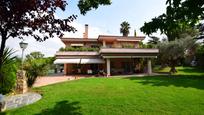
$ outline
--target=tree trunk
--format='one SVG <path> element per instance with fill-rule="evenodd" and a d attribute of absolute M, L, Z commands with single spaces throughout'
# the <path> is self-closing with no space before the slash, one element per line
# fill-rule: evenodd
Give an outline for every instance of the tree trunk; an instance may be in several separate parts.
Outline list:
<path fill-rule="evenodd" d="M 3 53 L 5 48 L 6 40 L 6 35 L 5 34 L 1 34 L 3 35 L 0 37 L 2 37 L 0 51 L 0 83 L 2 81 L 3 77 L 1 70 L 1 69 L 3 65 Z"/>
<path fill-rule="evenodd" d="M 176 62 L 177 61 L 173 60 L 170 67 L 171 67 L 170 72 L 171 73 L 176 73 L 177 71 L 175 67 L 176 66 Z"/>
<path fill-rule="evenodd" d="M 177 71 L 175 67 L 176 66 L 172 66 L 170 70 L 170 73 L 176 73 Z"/>
<path fill-rule="evenodd" d="M 3 63 L 3 53 L 5 48 L 6 42 L 7 39 L 5 34 L 2 33 L 2 36 L 0 37 L 2 37 L 0 51 L 0 69 L 2 67 Z"/>

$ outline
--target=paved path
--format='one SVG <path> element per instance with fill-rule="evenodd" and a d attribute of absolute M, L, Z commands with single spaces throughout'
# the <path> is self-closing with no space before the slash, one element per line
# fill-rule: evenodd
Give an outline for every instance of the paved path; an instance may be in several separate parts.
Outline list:
<path fill-rule="evenodd" d="M 34 87 L 46 86 L 47 85 L 61 82 L 73 80 L 84 78 L 85 77 L 79 76 L 44 76 L 42 77 L 38 77 L 34 85 Z"/>
<path fill-rule="evenodd" d="M 6 97 L 5 100 L 5 109 L 8 110 L 20 107 L 31 104 L 41 99 L 42 98 L 40 94 L 32 92 L 27 92 L 29 93 L 15 95 Z"/>

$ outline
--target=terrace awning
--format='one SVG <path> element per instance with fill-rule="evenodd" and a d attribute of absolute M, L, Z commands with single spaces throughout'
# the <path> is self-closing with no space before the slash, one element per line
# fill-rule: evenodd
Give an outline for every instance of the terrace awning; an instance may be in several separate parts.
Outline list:
<path fill-rule="evenodd" d="M 67 63 L 72 64 L 79 64 L 80 63 L 80 59 L 56 59 L 54 62 L 54 64 L 63 64 Z"/>
<path fill-rule="evenodd" d="M 81 59 L 81 64 L 98 64 L 105 63 L 105 61 L 101 59 Z"/>
<path fill-rule="evenodd" d="M 100 64 L 105 63 L 105 61 L 101 59 L 56 59 L 54 62 L 54 64 Z"/>

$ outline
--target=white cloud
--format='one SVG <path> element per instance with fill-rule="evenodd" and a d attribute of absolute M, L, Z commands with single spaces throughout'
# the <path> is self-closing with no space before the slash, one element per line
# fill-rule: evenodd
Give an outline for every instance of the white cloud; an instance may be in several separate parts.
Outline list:
<path fill-rule="evenodd" d="M 64 45 L 59 38 L 55 37 L 56 38 L 50 38 L 43 42 L 37 42 L 34 38 L 30 37 L 24 37 L 26 43 L 27 41 L 28 45 L 28 46 L 25 51 L 25 55 L 30 53 L 34 51 L 39 51 L 43 53 L 46 57 L 50 56 L 54 56 L 56 52 L 57 51 L 58 51 L 60 47 L 64 47 Z M 67 34 L 66 32 L 64 37 L 68 37 L 81 38 L 83 37 L 84 29 L 85 29 L 84 25 L 76 22 L 73 22 L 72 25 L 73 26 L 77 29 L 77 32 L 75 33 L 69 32 Z M 14 49 L 15 51 L 16 49 L 16 54 L 19 56 L 21 56 L 21 49 L 19 45 L 19 44 L 21 41 L 20 39 L 16 38 L 9 38 L 7 41 L 6 45 L 9 47 Z M 96 38 L 101 34 L 106 34 L 100 28 L 89 25 L 89 37 L 92 38 Z"/>

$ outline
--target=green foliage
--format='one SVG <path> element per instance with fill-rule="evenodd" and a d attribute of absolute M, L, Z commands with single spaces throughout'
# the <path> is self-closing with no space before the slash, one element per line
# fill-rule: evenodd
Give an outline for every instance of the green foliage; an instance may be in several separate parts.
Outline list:
<path fill-rule="evenodd" d="M 99 51 L 99 48 L 83 47 L 68 47 L 64 48 L 60 48 L 59 51 Z"/>
<path fill-rule="evenodd" d="M 54 58 L 43 58 L 43 54 L 39 53 L 41 52 L 37 53 L 38 54 L 41 54 L 36 57 L 34 56 L 33 58 L 33 54 L 36 54 L 35 52 L 33 52 L 31 53 L 25 57 L 29 57 L 26 60 L 24 64 L 24 68 L 26 71 L 27 81 L 28 87 L 32 87 L 36 80 L 38 76 L 42 76 L 47 75 L 48 71 L 54 60 Z"/>
<path fill-rule="evenodd" d="M 159 38 L 155 36 L 150 36 L 150 38 L 148 42 L 148 44 L 152 44 L 155 45 L 159 43 L 160 43 L 160 38 Z"/>
<path fill-rule="evenodd" d="M 100 6 L 98 5 L 110 5 L 111 4 L 111 0 L 79 0 L 78 6 L 80 10 L 81 14 L 85 15 L 87 12 L 88 10 L 89 12 L 92 8 L 96 9 Z"/>
<path fill-rule="evenodd" d="M 185 1 L 177 0 L 167 0 L 167 4 L 166 13 L 163 14 L 157 17 L 152 19 L 153 20 L 147 23 L 145 22 L 143 27 L 141 27 L 141 31 L 148 35 L 150 35 L 155 32 L 159 31 L 163 34 L 167 35 L 169 41 L 171 41 L 179 38 L 180 33 L 186 31 L 186 29 L 191 28 L 193 28 L 200 20 L 204 13 L 203 12 L 203 8 L 202 8 L 204 3 L 203 0 L 183 0 Z"/>
<path fill-rule="evenodd" d="M 139 48 L 154 48 L 153 45 L 149 44 L 144 44 L 144 43 L 140 41 L 139 44 Z"/>
<path fill-rule="evenodd" d="M 40 52 L 31 52 L 30 54 L 25 57 L 28 59 L 39 59 L 45 57 L 43 56 L 45 55 Z"/>
<path fill-rule="evenodd" d="M 204 67 L 204 45 L 202 45 L 198 46 L 198 48 L 196 50 L 196 55 L 195 53 L 196 59 L 198 66 Z"/>
<path fill-rule="evenodd" d="M 184 56 L 185 52 L 193 46 L 195 42 L 196 41 L 191 38 L 193 37 L 188 36 L 188 37 L 180 39 L 176 39 L 175 41 L 165 42 L 158 44 L 158 46 L 160 53 L 159 51 L 159 55 L 158 57 L 161 62 L 161 64 L 168 64 L 171 68 L 170 72 L 175 73 L 176 71 L 175 67 L 180 61 L 180 60 L 184 58 Z"/>
<path fill-rule="evenodd" d="M 125 21 L 121 23 L 120 33 L 122 33 L 124 37 L 125 35 L 127 37 L 129 33 L 129 29 L 131 28 L 129 23 L 126 21 Z"/>
<path fill-rule="evenodd" d="M 11 49 L 7 48 L 4 50 L 3 57 L 3 64 L 0 68 L 0 93 L 4 94 L 8 93 L 13 90 L 14 86 L 15 88 L 16 78 L 16 74 L 17 70 L 15 62 L 16 62 L 15 59 L 17 57 L 13 56 L 14 54 L 14 53 Z"/>
<path fill-rule="evenodd" d="M 199 31 L 199 35 L 195 38 L 198 39 L 203 39 L 203 44 L 204 42 L 204 23 L 203 22 L 199 24 L 198 23 L 197 27 Z"/>
<path fill-rule="evenodd" d="M 122 48 L 134 48 L 135 47 L 134 44 L 127 43 L 123 43 L 122 46 Z"/>

